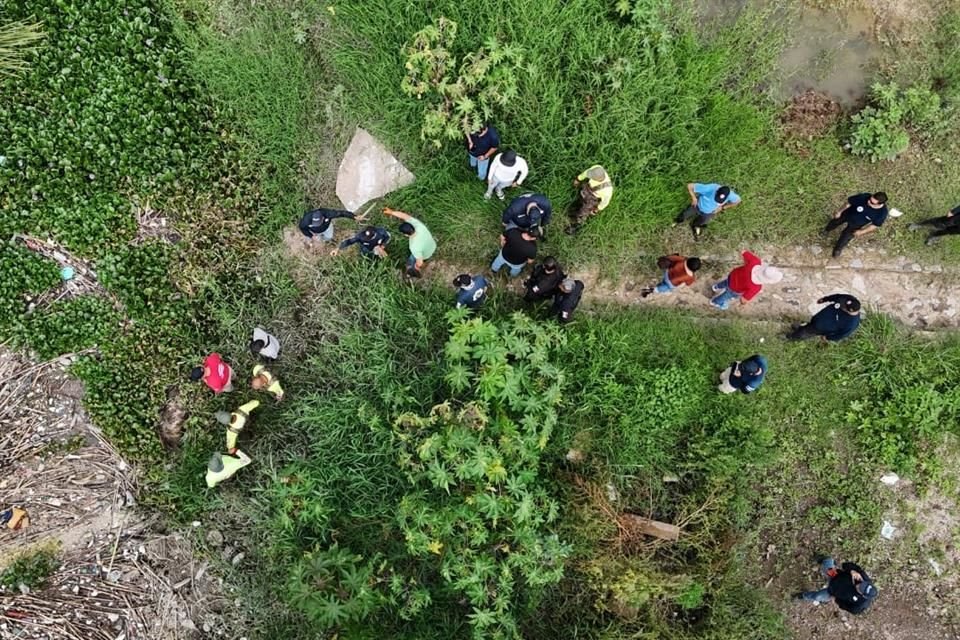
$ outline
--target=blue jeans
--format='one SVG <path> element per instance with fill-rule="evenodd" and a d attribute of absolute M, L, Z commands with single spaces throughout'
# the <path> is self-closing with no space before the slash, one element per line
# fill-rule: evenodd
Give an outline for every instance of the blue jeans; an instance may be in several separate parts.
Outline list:
<path fill-rule="evenodd" d="M 827 587 L 819 590 L 803 592 L 802 596 L 803 600 L 822 603 L 826 603 L 831 601 L 831 596 Z M 829 581 L 830 577 L 828 573 L 831 569 L 835 569 L 836 565 L 833 559 L 828 557 L 823 560 L 820 567 L 820 572 L 824 579 Z"/>
<path fill-rule="evenodd" d="M 508 266 L 510 269 L 510 277 L 518 277 L 526 265 L 515 265 L 506 261 L 503 256 L 502 252 L 501 250 L 491 265 L 491 270 L 495 273 L 499 271 L 504 266 Z"/>
<path fill-rule="evenodd" d="M 722 292 L 711 300 L 712 305 L 722 310 L 726 310 L 733 301 L 741 297 L 741 295 L 728 289 L 729 284 L 728 277 L 720 282 L 714 285 L 714 289 L 722 289 Z"/>
<path fill-rule="evenodd" d="M 655 287 L 656 293 L 668 293 L 673 290 L 677 288 L 671 283 L 669 278 L 668 271 L 665 270 L 662 282 Z"/>
<path fill-rule="evenodd" d="M 471 167 L 476 168 L 478 177 L 481 180 L 485 180 L 487 175 L 490 160 L 489 158 L 483 159 L 475 157 L 468 153 L 469 163 Z"/>

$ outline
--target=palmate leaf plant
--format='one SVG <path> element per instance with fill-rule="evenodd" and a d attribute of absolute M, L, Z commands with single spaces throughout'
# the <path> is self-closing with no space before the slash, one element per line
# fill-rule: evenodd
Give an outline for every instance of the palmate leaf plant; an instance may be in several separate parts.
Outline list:
<path fill-rule="evenodd" d="M 434 565 L 443 581 L 439 588 L 470 604 L 467 617 L 476 638 L 515 638 L 518 634 L 513 605 L 527 592 L 534 592 L 560 580 L 571 548 L 550 531 L 558 516 L 558 505 L 545 488 L 540 472 L 540 457 L 557 422 L 557 408 L 564 386 L 564 373 L 550 363 L 550 354 L 565 339 L 557 327 L 537 325 L 519 313 L 500 325 L 453 312 L 451 335 L 444 353 L 452 395 L 447 401 L 434 406 L 426 415 L 404 414 L 395 419 L 393 429 L 398 462 L 410 486 L 400 503 L 397 519 L 409 553 L 423 563 Z"/>
<path fill-rule="evenodd" d="M 434 23 L 418 31 L 402 51 L 405 61 L 405 75 L 401 83 L 401 90 L 407 95 L 424 101 L 424 117 L 421 133 L 422 139 L 431 141 L 439 149 L 444 139 L 460 139 L 466 134 L 478 130 L 484 121 L 489 119 L 497 109 L 518 96 L 517 77 L 523 62 L 522 51 L 517 47 L 489 37 L 480 49 L 465 54 L 459 59 L 453 51 L 457 33 L 457 23 L 442 16 Z"/>

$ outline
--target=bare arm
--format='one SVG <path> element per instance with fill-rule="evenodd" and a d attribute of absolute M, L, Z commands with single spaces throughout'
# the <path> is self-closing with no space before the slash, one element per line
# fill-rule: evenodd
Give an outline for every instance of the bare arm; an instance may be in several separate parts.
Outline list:
<path fill-rule="evenodd" d="M 691 202 L 693 205 L 697 205 L 697 195 L 694 188 L 694 183 L 687 183 L 687 189 L 690 196 Z"/>
<path fill-rule="evenodd" d="M 835 219 L 840 217 L 844 211 L 846 211 L 850 206 L 849 201 L 845 206 L 838 210 L 833 216 Z"/>
<path fill-rule="evenodd" d="M 869 224 L 853 232 L 854 237 L 859 237 L 875 231 L 877 228 L 874 224 Z"/>
<path fill-rule="evenodd" d="M 408 221 L 411 217 L 411 216 L 401 211 L 393 209 L 388 207 L 384 207 L 383 212 L 385 215 L 394 217 L 404 221 Z"/>

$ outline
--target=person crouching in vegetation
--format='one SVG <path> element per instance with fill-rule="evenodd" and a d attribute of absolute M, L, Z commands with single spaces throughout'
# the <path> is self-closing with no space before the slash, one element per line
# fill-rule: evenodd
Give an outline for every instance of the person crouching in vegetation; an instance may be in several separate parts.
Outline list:
<path fill-rule="evenodd" d="M 408 238 L 409 249 L 411 254 L 406 263 L 406 276 L 419 278 L 426 261 L 433 255 L 437 247 L 436 241 L 427 227 L 424 223 L 404 212 L 385 207 L 382 213 L 397 218 L 402 221 L 399 227 L 399 231 Z"/>
<path fill-rule="evenodd" d="M 242 468 L 250 464 L 251 460 L 245 453 L 238 449 L 230 453 L 215 453 L 209 461 L 205 477 L 206 484 L 210 489 L 216 486 L 220 483 L 230 478 Z"/>
<path fill-rule="evenodd" d="M 613 185 L 610 177 L 602 165 L 593 165 L 575 178 L 573 183 L 575 187 L 579 188 L 579 199 L 574 204 L 572 211 L 572 221 L 565 231 L 569 234 L 576 234 L 581 228 L 588 218 L 602 211 L 609 205 L 613 192 Z"/>
<path fill-rule="evenodd" d="M 388 231 L 381 227 L 367 226 L 352 237 L 341 242 L 339 246 L 331 251 L 331 256 L 337 256 L 344 249 L 354 244 L 358 244 L 361 255 L 370 258 L 383 258 L 387 256 L 386 246 L 389 244 L 391 237 Z"/>
<path fill-rule="evenodd" d="M 821 232 L 824 236 L 842 225 L 846 225 L 840 234 L 832 252 L 834 258 L 838 257 L 849 242 L 855 237 L 860 237 L 874 231 L 885 223 L 889 213 L 886 203 L 888 199 L 886 192 L 877 192 L 872 195 L 868 193 L 857 194 L 849 197 L 845 206 L 833 214 L 832 218 Z"/>
<path fill-rule="evenodd" d="M 489 283 L 482 275 L 478 274 L 472 276 L 468 274 L 459 274 L 453 281 L 453 286 L 457 288 L 456 301 L 456 308 L 478 309 L 486 299 Z"/>
<path fill-rule="evenodd" d="M 537 227 L 541 228 L 541 238 L 545 226 L 549 224 L 552 214 L 552 206 L 546 195 L 538 193 L 527 193 L 513 199 L 504 211 L 501 220 L 505 230 L 514 228 L 529 229 Z"/>
<path fill-rule="evenodd" d="M 226 439 L 226 447 L 228 452 L 232 454 L 236 451 L 237 438 L 244 428 L 251 413 L 260 406 L 259 400 L 253 400 L 241 405 L 235 412 L 218 411 L 215 415 L 216 420 L 227 428 Z"/>
<path fill-rule="evenodd" d="M 655 286 L 646 288 L 641 291 L 641 297 L 645 298 L 653 293 L 668 293 L 681 286 L 691 286 L 695 281 L 695 272 L 701 268 L 701 260 L 697 257 L 687 257 L 677 254 L 658 257 L 657 265 L 663 272 L 663 280 Z"/>
<path fill-rule="evenodd" d="M 301 219 L 298 226 L 302 234 L 306 237 L 311 248 L 318 246 L 322 243 L 332 241 L 334 236 L 334 230 L 333 219 L 340 218 L 356 219 L 351 211 L 317 208 L 305 213 Z"/>
<path fill-rule="evenodd" d="M 251 387 L 256 390 L 260 390 L 264 389 L 273 395 L 278 402 L 283 399 L 284 392 L 278 380 L 262 365 L 256 365 L 253 370 L 253 375 Z"/>
<path fill-rule="evenodd" d="M 508 150 L 495 156 L 490 166 L 487 177 L 488 188 L 483 198 L 490 199 L 495 191 L 498 198 L 502 200 L 506 197 L 502 189 L 509 187 L 516 187 L 522 184 L 528 173 L 528 165 L 525 159 L 519 156 L 512 150 Z"/>
<path fill-rule="evenodd" d="M 691 199 L 691 204 L 676 219 L 674 224 L 679 224 L 690 220 L 694 239 L 698 240 L 709 223 L 715 216 L 724 210 L 735 207 L 741 203 L 741 197 L 728 186 L 712 183 L 707 184 L 699 183 L 688 183 L 687 189 Z"/>
<path fill-rule="evenodd" d="M 271 360 L 275 360 L 279 356 L 280 350 L 280 342 L 276 337 L 257 326 L 253 331 L 253 337 L 249 347 L 252 353 Z"/>
<path fill-rule="evenodd" d="M 937 242 L 940 237 L 951 235 L 960 234 L 960 204 L 946 213 L 945 216 L 930 218 L 910 225 L 909 230 L 914 231 L 919 230 L 926 226 L 932 227 L 934 230 L 927 237 L 925 241 L 926 246 L 930 246 Z"/>
<path fill-rule="evenodd" d="M 862 305 L 856 297 L 846 294 L 833 294 L 816 300 L 818 304 L 831 303 L 813 316 L 809 322 L 799 325 L 795 325 L 785 338 L 789 340 L 800 340 L 818 336 L 822 337 L 826 341 L 839 341 L 851 336 L 860 324 L 861 319 L 860 310 Z"/>
<path fill-rule="evenodd" d="M 776 268 L 762 263 L 760 258 L 748 251 L 743 251 L 742 256 L 744 264 L 733 269 L 725 279 L 712 286 L 712 291 L 718 294 L 710 301 L 712 305 L 722 310 L 726 310 L 734 299 L 740 299 L 742 305 L 748 302 L 760 293 L 764 285 L 780 282 L 783 276 L 782 272 Z"/>
<path fill-rule="evenodd" d="M 500 144 L 499 132 L 486 121 L 479 131 L 465 136 L 470 167 L 475 168 L 479 179 L 484 181 L 487 177 L 491 157 L 496 153 Z"/>
<path fill-rule="evenodd" d="M 765 357 L 758 354 L 741 361 L 734 362 L 720 374 L 720 384 L 717 389 L 725 395 L 739 391 L 744 394 L 752 393 L 759 389 L 763 382 L 767 368 L 767 363 Z"/>
<path fill-rule="evenodd" d="M 584 289 L 584 282 L 567 277 L 560 284 L 554 296 L 553 311 L 556 315 L 558 321 L 562 323 L 567 323 L 571 321 L 574 312 L 581 300 Z"/>
<path fill-rule="evenodd" d="M 561 283 L 566 277 L 558 261 L 552 256 L 548 256 L 539 264 L 534 266 L 531 276 L 524 282 L 525 292 L 524 299 L 528 302 L 537 302 L 553 297 Z"/>
<path fill-rule="evenodd" d="M 814 591 L 799 592 L 793 595 L 794 599 L 802 600 L 820 604 L 832 601 L 841 609 L 855 615 L 864 613 L 878 596 L 878 591 L 864 570 L 859 566 L 851 562 L 844 562 L 838 570 L 832 557 L 819 558 L 820 573 L 828 582 L 824 588 Z"/>
<path fill-rule="evenodd" d="M 195 382 L 201 380 L 217 394 L 233 391 L 234 387 L 232 379 L 233 375 L 232 368 L 223 360 L 219 354 L 214 352 L 208 355 L 203 362 L 203 366 L 192 368 L 190 375 L 190 380 Z"/>

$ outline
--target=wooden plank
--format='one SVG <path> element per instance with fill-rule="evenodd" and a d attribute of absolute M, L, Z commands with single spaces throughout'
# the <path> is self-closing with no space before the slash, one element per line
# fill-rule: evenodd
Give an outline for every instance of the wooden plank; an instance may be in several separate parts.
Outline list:
<path fill-rule="evenodd" d="M 643 534 L 661 539 L 674 541 L 678 539 L 681 531 L 680 528 L 672 524 L 645 518 L 632 514 L 622 514 L 621 517 L 625 519 L 640 530 Z"/>

